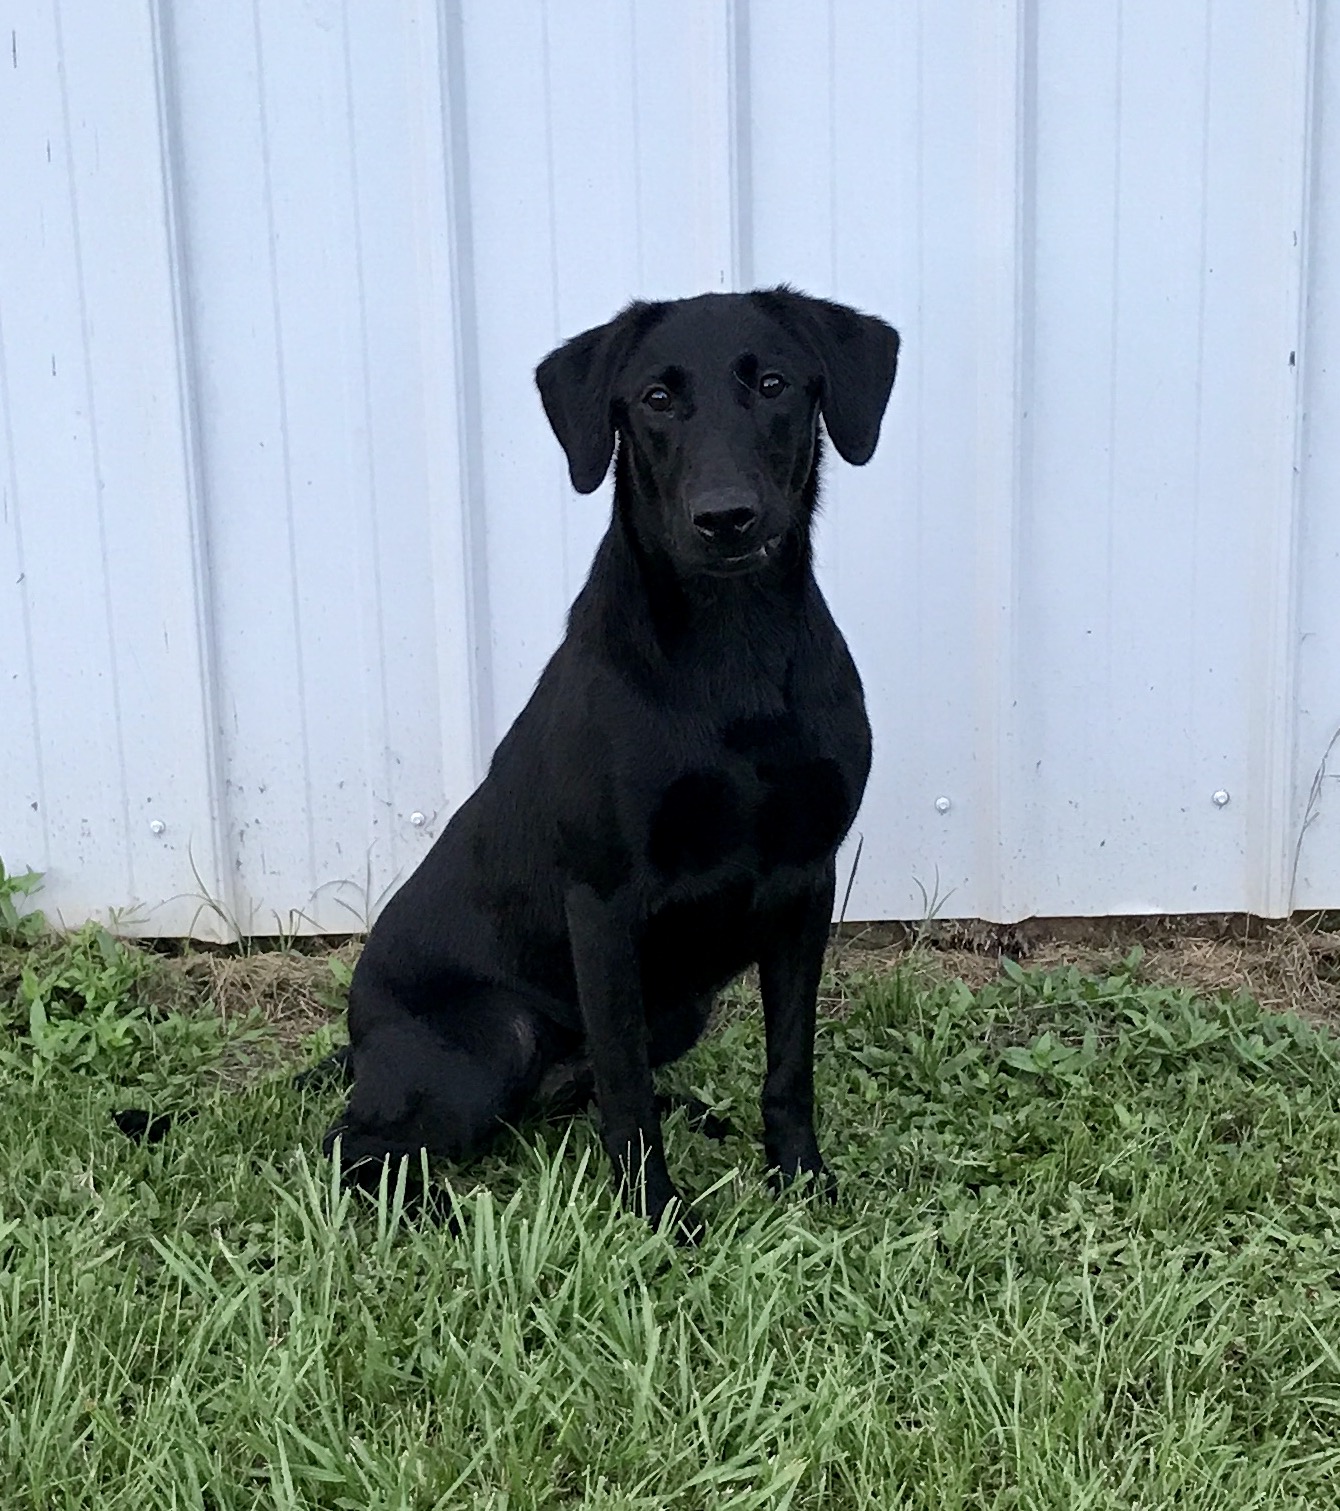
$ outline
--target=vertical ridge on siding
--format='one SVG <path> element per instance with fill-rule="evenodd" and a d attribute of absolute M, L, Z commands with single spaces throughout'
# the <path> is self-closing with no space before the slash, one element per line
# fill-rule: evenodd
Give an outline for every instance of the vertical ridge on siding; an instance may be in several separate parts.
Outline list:
<path fill-rule="evenodd" d="M 1307 350 L 1307 292 L 1306 259 L 1312 220 L 1313 154 L 1317 136 L 1316 91 L 1320 59 L 1316 0 L 1298 0 L 1285 44 L 1286 96 L 1290 104 L 1277 150 L 1283 184 L 1281 311 L 1281 341 L 1275 355 L 1280 428 L 1278 468 L 1284 505 L 1274 541 L 1273 592 L 1267 632 L 1275 651 L 1269 679 L 1273 737 L 1265 757 L 1270 805 L 1265 818 L 1264 886 L 1255 910 L 1269 916 L 1289 915 L 1295 905 L 1295 872 L 1310 787 L 1299 773 L 1299 666 L 1302 577 L 1304 426 L 1302 374 Z"/>
<path fill-rule="evenodd" d="M 138 898 L 133 848 L 130 843 L 129 788 L 116 617 L 113 605 L 98 406 L 93 375 L 85 261 L 73 138 L 71 127 L 65 44 L 60 0 L 51 1 L 71 234 L 71 246 L 80 347 L 79 357 L 87 428 L 92 498 L 99 563 L 98 595 L 101 601 L 102 630 L 105 636 L 112 743 L 117 779 L 115 797 L 121 824 L 121 865 L 127 897 Z"/>
<path fill-rule="evenodd" d="M 1299 909 L 1333 909 L 1340 894 L 1340 591 L 1340 421 L 1340 155 L 1340 20 L 1332 7 L 1313 7 L 1312 143 L 1306 249 L 1306 335 L 1298 359 L 1304 387 L 1298 589 L 1294 853 L 1291 859 L 1291 901 Z"/>
<path fill-rule="evenodd" d="M 1213 95 L 1213 15 L 1207 6 L 1202 21 L 1203 35 L 1199 61 L 1202 83 L 1199 119 L 1197 254 L 1195 336 L 1195 382 L 1190 466 L 1192 477 L 1191 549 L 1188 586 L 1190 605 L 1187 649 L 1181 662 L 1188 732 L 1206 723 L 1204 678 L 1195 671 L 1212 657 L 1213 625 L 1203 610 L 1206 596 L 1203 575 L 1207 544 L 1214 526 L 1205 444 L 1207 419 L 1206 351 L 1210 282 L 1208 262 L 1212 133 L 1211 110 Z M 1194 753 L 1186 752 L 1193 765 Z"/>
<path fill-rule="evenodd" d="M 203 895 L 181 931 L 220 942 L 231 941 L 241 905 L 233 868 L 227 865 L 225 763 L 220 739 L 219 680 L 213 589 L 199 433 L 199 387 L 182 222 L 181 171 L 177 126 L 181 108 L 171 70 L 171 8 L 158 0 L 150 0 L 150 21 L 158 127 L 161 146 L 160 170 L 168 250 L 167 257 L 176 365 L 176 401 L 179 407 L 186 521 L 194 627 L 196 685 L 191 689 L 201 729 L 202 766 L 207 805 L 188 844 L 189 868 Z"/>
<path fill-rule="evenodd" d="M 377 433 L 373 405 L 373 367 L 369 331 L 369 292 L 364 227 L 365 204 L 359 167 L 360 121 L 356 101 L 348 5 L 341 5 L 339 20 L 345 108 L 345 152 L 348 165 L 356 334 L 356 360 L 361 403 L 359 410 L 363 433 L 356 451 L 365 506 L 360 536 L 364 560 L 360 580 L 360 604 L 365 638 L 375 656 L 364 650 L 362 683 L 368 707 L 364 727 L 364 749 L 371 796 L 380 787 L 395 814 L 402 810 L 393 754 L 395 740 L 390 709 L 383 559 L 382 498 L 375 438 Z M 390 870 L 397 873 L 401 859 L 398 823 L 386 828 L 385 845 Z"/>
<path fill-rule="evenodd" d="M 262 182 L 261 191 L 266 239 L 266 265 L 276 385 L 277 431 L 280 454 L 279 470 L 284 521 L 293 676 L 292 696 L 299 747 L 299 781 L 302 801 L 293 816 L 306 862 L 303 909 L 320 886 L 313 826 L 312 749 L 308 717 L 309 697 L 295 511 L 292 436 L 289 410 L 290 382 L 285 356 L 284 307 L 280 292 L 278 247 L 267 74 L 259 0 L 252 0 L 252 39 L 255 58 Z"/>
<path fill-rule="evenodd" d="M 1030 0 L 995 0 L 979 12 L 979 227 L 977 309 L 980 350 L 977 383 L 977 479 L 975 555 L 978 566 L 977 601 L 979 738 L 986 768 L 979 778 L 976 854 L 978 872 L 974 903 L 981 916 L 1005 921 L 1028 909 L 1015 769 L 1020 758 L 1015 727 L 1019 527 L 1023 366 L 1023 257 L 1029 121 L 1027 51 Z"/>
<path fill-rule="evenodd" d="M 743 266 L 739 188 L 738 28 L 733 0 L 692 0 L 688 8 L 690 35 L 701 65 L 690 70 L 692 95 L 689 125 L 692 158 L 696 166 L 693 203 L 704 287 L 722 291 L 738 288 Z"/>
<path fill-rule="evenodd" d="M 750 42 L 751 0 L 727 0 L 727 70 L 729 82 L 730 158 L 733 262 L 733 287 L 743 290 L 756 287 L 753 223 L 753 184 L 751 154 L 752 85 Z"/>
<path fill-rule="evenodd" d="M 474 285 L 460 20 L 454 0 L 420 0 L 415 13 L 410 68 L 416 108 L 412 113 L 415 215 L 419 231 L 424 335 L 419 375 L 427 436 L 425 497 L 432 564 L 433 618 L 438 711 L 435 732 L 442 756 L 447 809 L 458 807 L 486 769 L 493 729 L 486 564 L 482 513 L 477 338 L 472 299 Z"/>
<path fill-rule="evenodd" d="M 434 536 L 439 566 L 454 584 L 459 573 L 464 595 L 459 603 L 449 594 L 437 619 L 439 644 L 450 644 L 450 637 L 464 629 L 467 651 L 464 658 L 471 716 L 469 733 L 471 787 L 484 775 L 498 735 L 494 691 L 483 462 L 478 329 L 464 40 L 459 0 L 439 0 L 434 8 L 436 60 L 432 75 L 439 91 L 439 120 L 445 220 L 433 242 L 444 241 L 442 264 L 434 268 L 429 287 L 448 295 L 450 315 L 450 350 L 436 349 L 449 376 L 438 412 L 447 423 L 440 441 L 451 450 L 451 485 L 443 488 L 457 496 L 458 519 L 450 527 L 439 509 L 434 510 Z M 461 736 L 458 729 L 442 728 L 444 749 Z M 422 190 L 431 204 L 437 200 L 436 186 L 425 180 Z M 431 390 L 443 379 L 425 374 Z M 428 164 L 438 162 L 436 143 Z M 453 531 L 449 544 L 442 532 Z"/>

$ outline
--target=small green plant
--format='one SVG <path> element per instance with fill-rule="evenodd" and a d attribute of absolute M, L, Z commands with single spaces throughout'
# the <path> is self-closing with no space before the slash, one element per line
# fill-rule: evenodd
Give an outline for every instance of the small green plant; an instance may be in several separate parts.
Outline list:
<path fill-rule="evenodd" d="M 176 1012 L 154 1016 L 142 999 L 142 989 L 156 968 L 154 958 L 92 923 L 65 937 L 23 967 L 15 1000 L 4 1014 L 16 1038 L 0 1050 L 0 1064 L 39 1083 L 57 1070 L 102 1078 L 121 1085 L 165 1083 L 196 1075 L 203 1061 L 217 1057 L 223 1027 L 213 1015 L 196 1018 Z"/>
<path fill-rule="evenodd" d="M 57 1075 L 72 1075 L 156 1094 L 195 1084 L 203 1071 L 218 1061 L 226 1043 L 257 1037 L 257 1025 L 250 1021 L 225 1024 L 212 1010 L 198 1014 L 154 1009 L 151 988 L 162 966 L 158 958 L 93 922 L 67 935 L 53 932 L 40 912 L 17 913 L 13 898 L 36 893 L 42 877 L 33 871 L 13 878 L 0 870 L 0 944 L 19 950 L 8 994 L 0 989 L 0 1078 L 25 1080 L 37 1086 Z"/>
<path fill-rule="evenodd" d="M 330 979 L 328 983 L 316 989 L 314 993 L 317 1001 L 335 1013 L 343 1013 L 347 1007 L 349 990 L 352 980 L 353 970 L 351 965 L 337 956 L 331 955 L 326 962 Z"/>
<path fill-rule="evenodd" d="M 10 875 L 0 859 L 0 945 L 28 947 L 37 942 L 47 929 L 45 915 L 39 910 L 20 911 L 18 901 L 38 891 L 43 875 L 30 869 L 18 875 Z"/>

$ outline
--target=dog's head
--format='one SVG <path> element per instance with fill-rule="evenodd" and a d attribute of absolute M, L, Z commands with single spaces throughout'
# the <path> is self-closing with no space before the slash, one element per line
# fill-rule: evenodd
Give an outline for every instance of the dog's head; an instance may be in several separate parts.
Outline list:
<path fill-rule="evenodd" d="M 820 415 L 833 446 L 846 461 L 860 466 L 873 454 L 896 370 L 899 336 L 883 320 L 782 288 L 745 294 L 711 294 L 674 302 L 633 304 L 608 323 L 571 339 L 543 360 L 535 375 L 548 419 L 567 456 L 572 484 L 585 494 L 601 485 L 618 439 L 631 525 L 644 547 L 667 555 L 680 573 L 731 576 L 759 570 L 776 557 L 786 539 L 808 528 L 818 467 Z"/>

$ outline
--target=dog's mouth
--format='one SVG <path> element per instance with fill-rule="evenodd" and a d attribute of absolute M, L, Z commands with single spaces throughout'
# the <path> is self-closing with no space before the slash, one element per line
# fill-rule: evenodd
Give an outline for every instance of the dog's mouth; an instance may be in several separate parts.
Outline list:
<path fill-rule="evenodd" d="M 783 533 L 778 533 L 750 550 L 735 555 L 715 557 L 710 563 L 705 564 L 705 570 L 710 575 L 721 577 L 741 575 L 759 569 L 775 556 L 783 541 Z"/>

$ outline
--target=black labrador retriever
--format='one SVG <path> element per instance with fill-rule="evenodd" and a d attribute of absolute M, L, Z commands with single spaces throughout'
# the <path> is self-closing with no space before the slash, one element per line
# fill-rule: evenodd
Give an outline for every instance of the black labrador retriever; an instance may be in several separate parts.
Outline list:
<path fill-rule="evenodd" d="M 812 574 L 810 538 L 822 464 L 819 416 L 840 456 L 859 466 L 873 455 L 895 372 L 899 336 L 882 320 L 785 289 L 636 304 L 549 354 L 535 379 L 578 492 L 595 491 L 616 456 L 613 518 L 569 618 L 567 634 L 496 754 L 487 775 L 374 925 L 353 976 L 348 1014 L 354 1083 L 347 1110 L 326 1137 L 356 1181 L 375 1185 L 386 1162 L 423 1150 L 464 1161 L 530 1108 L 597 1099 L 604 1141 L 624 1197 L 658 1223 L 677 1193 L 665 1161 L 652 1069 L 685 1053 L 702 1034 L 716 993 L 750 964 L 758 964 L 768 1047 L 762 1106 L 767 1161 L 783 1183 L 805 1172 L 830 1185 L 813 1124 L 813 1045 L 817 992 L 834 897 L 834 857 L 862 799 L 872 749 L 860 679 Z M 697 1220 L 683 1208 L 680 1226 L 696 1232 Z"/>

